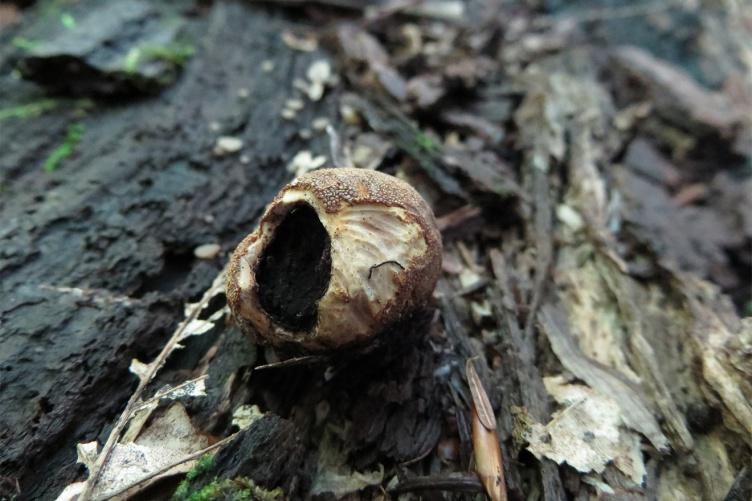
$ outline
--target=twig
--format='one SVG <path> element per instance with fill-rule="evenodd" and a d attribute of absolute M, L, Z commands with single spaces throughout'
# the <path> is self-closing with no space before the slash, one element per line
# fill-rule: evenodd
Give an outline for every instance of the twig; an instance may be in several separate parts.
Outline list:
<path fill-rule="evenodd" d="M 134 412 L 141 397 L 147 386 L 164 364 L 167 358 L 182 338 L 184 332 L 189 323 L 197 318 L 200 313 L 223 286 L 225 273 L 224 268 L 213 282 L 211 286 L 204 294 L 199 302 L 192 305 L 190 310 L 154 361 L 148 365 L 148 369 L 145 375 L 141 377 L 138 386 L 130 398 L 125 408 L 115 424 L 96 462 L 92 468 L 84 489 L 78 499 L 80 501 L 88 501 L 114 448 L 124 429 Z"/>
<path fill-rule="evenodd" d="M 392 264 L 396 265 L 403 270 L 405 270 L 405 267 L 397 261 L 393 260 L 388 260 L 370 267 L 369 270 L 368 277 L 366 277 L 370 280 L 372 276 L 372 272 L 382 266 L 388 264 Z"/>
<path fill-rule="evenodd" d="M 286 368 L 297 366 L 313 365 L 314 364 L 326 362 L 329 357 L 321 356 L 314 356 L 311 355 L 307 356 L 303 356 L 291 358 L 277 362 L 275 362 L 257 366 L 253 368 L 253 372 L 267 370 L 271 369 Z"/>
<path fill-rule="evenodd" d="M 611 20 L 633 17 L 639 17 L 662 13 L 674 9 L 680 8 L 681 4 L 668 1 L 662 1 L 658 2 L 638 5 L 628 5 L 617 7 L 610 7 L 586 9 L 566 16 L 548 15 L 538 17 L 533 21 L 536 26 L 546 27 L 565 20 L 571 20 L 577 23 L 581 23 Z"/>
<path fill-rule="evenodd" d="M 162 474 L 179 465 L 197 458 L 226 444 L 236 438 L 239 432 L 237 432 L 205 448 L 190 454 L 177 461 L 163 467 L 157 471 L 151 472 L 130 484 L 123 487 L 114 492 L 95 499 L 95 501 L 103 501 L 114 497 L 124 493 L 133 488 L 153 478 Z"/>
<path fill-rule="evenodd" d="M 460 476 L 448 476 L 444 475 L 428 476 L 406 479 L 389 491 L 393 494 L 398 494 L 411 491 L 422 490 L 436 490 L 471 493 L 480 493 L 484 492 L 484 488 L 477 475 L 473 473 L 467 473 Z"/>
<path fill-rule="evenodd" d="M 457 22 L 463 21 L 465 17 L 462 0 L 399 0 L 383 3 L 373 2 L 377 6 L 371 7 L 371 2 L 366 2 L 351 0 L 254 0 L 255 2 L 294 7 L 306 7 L 310 5 L 316 5 L 360 12 L 364 12 L 366 22 L 380 22 L 394 15 L 401 14 L 415 17 Z"/>
<path fill-rule="evenodd" d="M 354 165 L 348 151 L 343 144 L 338 133 L 330 123 L 326 127 L 326 132 L 329 138 L 330 153 L 334 167 L 350 167 Z"/>
<path fill-rule="evenodd" d="M 173 387 L 168 388 L 155 394 L 155 395 L 144 401 L 133 409 L 134 413 L 149 406 L 151 404 L 156 401 L 158 401 L 167 396 L 178 391 L 179 390 L 190 385 L 195 384 L 205 379 L 209 376 L 205 374 L 204 375 L 191 379 Z"/>
<path fill-rule="evenodd" d="M 539 169 L 534 169 L 533 178 L 533 184 L 535 207 L 535 239 L 537 255 L 535 276 L 531 302 L 527 316 L 524 333 L 526 338 L 530 339 L 536 319 L 536 315 L 541 303 L 553 258 L 553 245 L 552 234 L 553 230 L 552 211 L 547 173 Z"/>
<path fill-rule="evenodd" d="M 59 286 L 47 284 L 42 284 L 38 287 L 43 290 L 47 290 L 65 294 L 69 294 L 75 297 L 90 301 L 96 304 L 119 303 L 129 306 L 134 304 L 138 304 L 143 301 L 122 295 L 118 295 L 106 289 L 99 289 Z"/>
<path fill-rule="evenodd" d="M 502 317 L 509 333 L 516 340 L 521 340 L 520 326 L 519 321 L 519 312 L 515 303 L 513 294 L 508 274 L 506 271 L 507 264 L 504 255 L 497 248 L 492 248 L 489 252 L 493 273 L 496 279 L 496 283 L 501 294 L 497 294 L 498 312 Z"/>

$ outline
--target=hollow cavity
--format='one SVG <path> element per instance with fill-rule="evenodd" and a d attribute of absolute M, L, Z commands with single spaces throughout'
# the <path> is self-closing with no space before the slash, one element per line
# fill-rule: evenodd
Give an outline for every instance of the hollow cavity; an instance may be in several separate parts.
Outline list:
<path fill-rule="evenodd" d="M 318 310 L 318 302 L 328 288 L 331 274 L 330 237 L 312 207 L 306 204 L 298 204 L 293 206 L 275 230 L 272 240 L 263 251 L 256 273 L 260 305 L 276 323 L 291 331 L 308 331 L 315 326 Z"/>

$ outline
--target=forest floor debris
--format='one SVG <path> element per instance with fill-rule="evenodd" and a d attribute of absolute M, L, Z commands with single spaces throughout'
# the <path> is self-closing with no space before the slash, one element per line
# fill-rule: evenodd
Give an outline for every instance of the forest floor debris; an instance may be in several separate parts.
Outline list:
<path fill-rule="evenodd" d="M 21 71 L 4 79 L 26 92 L 18 103 L 12 91 L 0 91 L 0 119 L 17 143 L 28 125 L 61 137 L 72 127 L 137 106 L 145 94 L 181 92 L 185 85 L 218 86 L 208 76 L 220 50 L 239 67 L 247 58 L 228 45 L 184 44 L 182 35 L 204 33 L 214 41 L 225 25 L 262 14 L 281 28 L 263 40 L 289 55 L 276 61 L 257 56 L 252 65 L 265 78 L 249 82 L 226 69 L 221 74 L 229 90 L 191 115 L 148 131 L 170 159 L 138 184 L 151 203 L 179 212 L 184 197 L 204 197 L 200 216 L 212 232 L 154 235 L 145 250 L 168 257 L 174 268 L 142 271 L 161 285 L 124 287 L 102 297 L 98 283 L 57 281 L 14 290 L 9 307 L 0 307 L 0 325 L 13 326 L 14 312 L 63 296 L 59 308 L 167 308 L 155 298 L 190 275 L 193 292 L 174 292 L 171 307 L 187 304 L 177 330 L 158 356 L 152 348 L 129 363 L 137 387 L 120 416 L 83 441 L 78 452 L 90 475 L 69 466 L 45 486 L 68 500 L 88 489 L 90 498 L 128 490 L 156 498 L 169 498 L 189 470 L 183 492 L 244 493 L 254 499 L 350 497 L 376 499 L 434 491 L 450 499 L 481 490 L 472 459 L 474 425 L 498 434 L 505 490 L 510 499 L 561 499 L 604 495 L 640 499 L 749 497 L 752 450 L 752 322 L 752 293 L 751 106 L 743 84 L 751 75 L 748 17 L 730 0 L 716 6 L 675 1 L 629 8 L 583 8 L 555 3 L 442 2 L 388 3 L 370 8 L 355 0 L 185 5 L 183 11 L 130 0 L 86 11 L 87 2 L 55 15 L 57 31 L 44 37 L 34 10 L 4 8 L 0 36 L 19 43 L 0 50 L 1 67 Z M 285 360 L 241 336 L 228 317 L 215 264 L 264 205 L 260 177 L 281 181 L 347 158 L 362 168 L 384 170 L 412 183 L 432 205 L 445 239 L 443 276 L 435 294 L 436 309 L 417 323 L 424 332 L 415 344 L 345 362 L 318 357 Z M 43 175 L 64 186 L 91 148 L 113 149 L 91 126 Z M 19 241 L 47 243 L 48 236 L 12 217 L 0 230 L 9 243 L 0 262 L 3 277 L 24 265 Z M 30 493 L 30 467 L 19 452 L 0 460 L 0 497 Z M 0 182 L 14 198 L 29 180 L 16 165 L 23 156 L 16 147 L 3 149 Z M 251 199 L 241 223 L 213 209 L 229 192 L 241 189 Z M 103 215 L 115 243 L 130 211 L 149 211 L 136 204 Z M 53 92 L 89 97 L 95 105 L 73 112 Z M 58 218 L 55 186 L 41 184 L 43 209 Z M 107 51 L 113 26 L 133 26 L 133 36 Z M 51 412 L 49 391 L 41 389 L 31 421 Z M 205 197 L 199 179 L 205 171 L 224 187 Z M 66 224 L 110 209 L 84 206 Z M 86 82 L 59 64 L 62 59 L 85 68 Z M 131 189 L 121 182 L 108 185 L 110 201 Z M 209 468 L 192 470 L 209 448 L 214 455 Z M 166 188 L 186 185 L 182 194 L 165 203 Z M 128 340 L 145 329 L 116 324 Z M 465 375 L 465 360 L 477 358 L 477 375 Z M 134 265 L 114 259 L 101 274 Z M 257 156 L 259 136 L 276 152 Z M 249 118 L 255 110 L 269 108 L 262 125 Z M 19 76 L 44 85 L 30 92 Z M 176 23 L 158 24 L 158 18 L 175 15 Z M 257 40 L 245 46 L 259 52 Z"/>

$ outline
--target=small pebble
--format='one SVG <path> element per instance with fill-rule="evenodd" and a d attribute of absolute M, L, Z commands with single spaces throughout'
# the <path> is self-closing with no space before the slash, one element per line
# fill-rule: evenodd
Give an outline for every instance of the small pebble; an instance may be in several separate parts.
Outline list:
<path fill-rule="evenodd" d="M 574 209 L 568 205 L 560 204 L 556 209 L 556 215 L 559 220 L 574 231 L 578 231 L 584 227 L 584 221 L 581 215 Z"/>
<path fill-rule="evenodd" d="M 284 31 L 281 35 L 283 42 L 292 49 L 304 52 L 312 52 L 318 48 L 318 43 L 317 39 L 310 36 L 302 35 L 297 35 L 289 31 Z"/>
<path fill-rule="evenodd" d="M 303 101 L 299 99 L 294 98 L 292 99 L 288 99 L 285 103 L 285 107 L 296 111 L 303 109 L 304 105 Z"/>
<path fill-rule="evenodd" d="M 218 255 L 221 249 L 220 245 L 216 243 L 212 243 L 208 244 L 204 244 L 199 246 L 194 249 L 194 254 L 196 258 L 201 259 L 207 259 L 205 260 L 214 259 Z"/>
<path fill-rule="evenodd" d="M 227 154 L 234 153 L 238 152 L 243 146 L 243 141 L 239 138 L 228 136 L 221 136 L 217 141 L 214 150 L 215 155 L 222 156 Z"/>
<path fill-rule="evenodd" d="M 287 167 L 288 172 L 293 173 L 297 177 L 307 172 L 320 168 L 326 163 L 326 159 L 323 155 L 315 156 L 308 150 L 304 150 L 297 153 L 290 162 Z"/>
<path fill-rule="evenodd" d="M 307 94 L 310 100 L 315 102 L 320 100 L 323 96 L 325 89 L 324 83 L 318 82 L 312 82 L 307 89 Z"/>
<path fill-rule="evenodd" d="M 329 62 L 322 59 L 314 62 L 310 65 L 307 71 L 307 75 L 308 79 L 312 82 L 324 83 L 328 81 L 331 76 L 331 66 Z"/>
<path fill-rule="evenodd" d="M 292 83 L 294 88 L 302 92 L 307 94 L 308 92 L 308 85 L 309 85 L 307 81 L 301 78 L 295 78 Z"/>
<path fill-rule="evenodd" d="M 299 137 L 307 140 L 311 138 L 312 136 L 312 131 L 309 129 L 303 128 L 305 129 L 300 129 L 298 132 Z"/>
<path fill-rule="evenodd" d="M 311 124 L 312 128 L 317 131 L 322 131 L 326 130 L 327 125 L 329 125 L 329 120 L 325 117 L 320 117 L 315 119 L 314 119 Z"/>
<path fill-rule="evenodd" d="M 340 114 L 344 122 L 349 125 L 357 125 L 359 122 L 359 116 L 357 111 L 351 106 L 343 103 L 340 107 Z"/>
<path fill-rule="evenodd" d="M 270 72 L 274 69 L 274 65 L 273 61 L 269 60 L 266 60 L 262 62 L 261 66 L 261 70 L 266 73 Z"/>
<path fill-rule="evenodd" d="M 369 161 L 372 157 L 374 153 L 373 149 L 365 145 L 356 145 L 353 150 L 352 157 L 352 162 L 358 167 L 364 167 Z"/>

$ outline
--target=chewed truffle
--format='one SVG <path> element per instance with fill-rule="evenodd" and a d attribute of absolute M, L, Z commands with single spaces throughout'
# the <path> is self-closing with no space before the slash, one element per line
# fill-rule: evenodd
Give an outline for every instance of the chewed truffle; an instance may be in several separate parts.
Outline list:
<path fill-rule="evenodd" d="M 439 275 L 441 259 L 441 239 L 431 208 L 410 185 L 392 176 L 375 171 L 347 168 L 314 170 L 285 186 L 267 208 L 260 221 L 258 228 L 240 243 L 232 256 L 227 278 L 227 296 L 229 305 L 242 329 L 258 342 L 274 345 L 297 345 L 308 351 L 329 350 L 366 342 L 428 303 Z"/>

